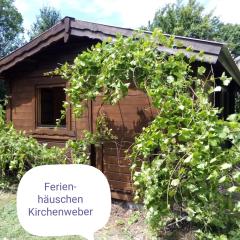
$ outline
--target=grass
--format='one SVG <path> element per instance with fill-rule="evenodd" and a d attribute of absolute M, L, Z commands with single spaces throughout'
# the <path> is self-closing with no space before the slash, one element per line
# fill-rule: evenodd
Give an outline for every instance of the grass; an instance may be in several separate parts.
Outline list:
<path fill-rule="evenodd" d="M 0 192 L 0 240 L 83 240 L 83 238 L 79 236 L 59 237 L 41 237 L 33 236 L 26 232 L 21 226 L 18 220 L 16 208 L 16 194 L 10 191 Z M 129 215 L 128 214 L 124 215 L 125 210 L 124 208 L 119 216 L 119 212 L 111 217 L 109 223 L 102 229 L 95 234 L 95 239 L 100 240 L 121 240 L 148 239 L 153 239 L 147 232 L 146 226 L 144 222 L 144 216 L 138 210 Z M 181 231 L 170 232 L 163 237 L 158 239 L 173 240 L 191 240 L 195 239 L 192 231 L 185 232 L 180 230 Z M 115 205 L 115 211 L 121 207 Z"/>
<path fill-rule="evenodd" d="M 33 236 L 26 232 L 21 226 L 18 220 L 16 206 L 16 196 L 15 192 L 7 191 L 4 192 L 0 190 L 0 240 L 84 240 L 80 236 L 52 237 L 41 237 Z M 129 215 L 124 216 L 125 209 L 121 209 L 118 205 L 115 205 L 115 209 L 118 209 L 119 214 L 113 215 L 106 226 L 97 232 L 95 234 L 95 239 L 100 240 L 132 240 L 136 238 L 134 238 L 135 232 L 131 232 L 130 229 L 138 221 L 139 217 L 139 212 L 135 213 L 129 216 Z M 147 238 L 140 238 L 143 239 L 149 239 Z"/>
<path fill-rule="evenodd" d="M 27 233 L 21 226 L 18 220 L 16 208 L 16 194 L 9 192 L 0 192 L 0 240 L 54 240 L 82 240 L 84 239 L 78 236 L 64 237 L 39 237 L 33 236 Z"/>

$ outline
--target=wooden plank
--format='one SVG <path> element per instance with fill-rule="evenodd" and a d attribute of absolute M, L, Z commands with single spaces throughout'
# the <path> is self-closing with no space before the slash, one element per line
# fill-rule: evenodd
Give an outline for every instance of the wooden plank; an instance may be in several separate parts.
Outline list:
<path fill-rule="evenodd" d="M 15 108 L 14 113 L 15 115 L 22 114 L 24 115 L 25 113 L 26 115 L 31 114 L 33 117 L 33 114 L 31 113 L 33 113 L 30 107 L 24 108 L 20 106 L 21 107 Z"/>
<path fill-rule="evenodd" d="M 109 180 L 113 180 L 125 182 L 131 182 L 131 175 L 129 174 L 119 173 L 111 172 L 107 172 L 105 171 L 104 173 Z"/>
<path fill-rule="evenodd" d="M 131 87 L 128 92 L 128 96 L 142 96 L 146 97 L 147 96 L 145 92 L 141 90 L 137 89 L 133 87 Z"/>
<path fill-rule="evenodd" d="M 111 193 L 111 197 L 114 199 L 125 201 L 132 202 L 134 197 L 132 194 L 133 193 L 125 193 L 121 191 L 116 191 L 112 190 Z"/>
<path fill-rule="evenodd" d="M 29 124 L 30 125 L 25 125 L 24 123 L 24 126 L 34 126 L 33 121 L 35 119 L 28 117 L 29 118 L 24 117 L 20 117 L 12 115 L 14 116 L 12 116 L 12 120 L 16 125 L 20 125 L 19 124 L 15 122 L 18 121 L 22 121 L 20 122 L 27 121 L 25 120 L 31 121 L 31 125 Z"/>
<path fill-rule="evenodd" d="M 114 114 L 110 113 L 112 114 L 107 114 L 108 116 L 107 120 L 108 120 L 109 125 L 115 125 L 119 126 L 124 125 L 129 126 L 142 124 L 144 126 L 148 125 L 148 123 L 154 119 L 153 115 L 151 114 L 141 114 L 129 113 L 125 113 L 121 116 L 120 114 Z M 94 117 L 92 122 L 96 122 L 96 117 Z"/>
<path fill-rule="evenodd" d="M 104 173 L 105 167 L 104 169 L 103 160 L 103 146 L 98 146 L 100 147 L 96 147 L 96 168 L 97 168 Z"/>
<path fill-rule="evenodd" d="M 124 125 L 125 127 L 129 126 L 131 127 L 134 126 L 146 126 L 155 118 L 151 115 L 143 115 L 140 117 L 139 115 L 133 114 L 129 114 L 129 118 L 125 115 L 127 117 L 123 118 L 119 115 L 111 114 L 113 115 L 108 115 L 107 120 L 108 126 L 114 128 L 114 126 L 118 127 L 122 126 L 123 127 L 122 131 L 125 132 L 124 129 Z M 93 121 L 93 123 L 97 124 L 96 123 L 96 119 L 94 116 Z M 118 131 L 120 130 L 122 129 L 118 129 Z"/>
<path fill-rule="evenodd" d="M 119 140 L 118 144 L 118 148 L 127 149 L 133 144 L 134 140 L 133 138 L 132 141 L 124 141 L 120 142 Z M 116 147 L 116 143 L 114 142 L 105 142 L 104 145 L 104 149 L 105 147 L 108 148 L 114 148 Z"/>
<path fill-rule="evenodd" d="M 131 162 L 131 160 L 130 159 L 125 157 L 109 156 L 105 154 L 104 155 L 103 160 L 105 164 L 115 164 L 119 166 L 130 166 Z"/>
<path fill-rule="evenodd" d="M 17 119 L 21 120 L 22 118 L 22 120 L 27 119 L 32 120 L 33 118 L 32 112 L 30 111 L 26 112 L 22 112 L 18 111 L 14 113 L 13 114 L 12 116 L 13 120 L 17 120 Z"/>
<path fill-rule="evenodd" d="M 74 139 L 74 137 L 61 135 L 48 135 L 38 134 L 34 133 L 34 131 L 31 133 L 28 134 L 35 138 L 39 140 L 43 139 L 41 140 L 45 141 L 47 139 L 49 141 L 66 141 L 70 139 Z"/>
<path fill-rule="evenodd" d="M 33 123 L 31 119 L 27 119 L 23 121 L 24 120 L 21 120 L 17 119 L 13 121 L 14 125 L 19 126 L 24 126 L 22 127 L 31 126 L 32 128 L 33 124 Z"/>
<path fill-rule="evenodd" d="M 60 141 L 45 139 L 41 139 L 35 138 L 37 139 L 39 143 L 46 143 L 48 147 L 50 147 L 57 146 L 63 148 L 61 147 L 65 147 L 66 141 Z"/>
<path fill-rule="evenodd" d="M 35 87 L 43 87 L 48 85 L 57 86 L 61 86 L 65 87 L 66 85 L 66 81 L 62 79 L 59 77 L 51 77 L 45 76 L 42 76 L 35 78 L 33 82 L 34 82 Z"/>
<path fill-rule="evenodd" d="M 145 96 L 127 96 L 125 97 L 119 102 L 120 106 L 125 105 L 133 105 L 137 104 L 142 105 L 151 105 L 151 101 Z M 99 98 L 97 98 L 94 102 L 94 107 L 101 107 L 102 103 L 101 99 Z M 108 107 L 114 107 L 118 105 L 115 105 L 103 104 L 104 107 L 110 106 Z M 129 102 L 130 101 L 132 102 Z"/>
<path fill-rule="evenodd" d="M 32 86 L 26 86 L 22 87 L 24 86 L 20 87 L 19 85 L 14 85 L 17 86 L 13 89 L 14 95 L 21 93 L 24 91 L 25 92 L 31 93 L 34 92 L 34 87 Z M 31 84 L 30 82 L 29 84 Z"/>
<path fill-rule="evenodd" d="M 124 112 L 121 114 L 117 112 L 105 112 L 107 116 L 108 125 L 109 124 L 116 124 L 123 123 L 121 124 L 128 123 L 136 123 L 141 122 L 146 123 L 154 119 L 154 117 L 151 113 L 143 112 L 138 112 L 140 113 L 134 112 L 129 112 L 131 113 Z M 97 115 L 96 115 L 94 116 L 93 117 L 93 123 L 96 123 Z"/>
<path fill-rule="evenodd" d="M 88 30 L 91 32 L 96 32 L 100 34 L 104 34 L 105 33 L 108 35 L 116 35 L 116 32 L 118 32 L 125 36 L 129 36 L 132 35 L 133 31 L 132 29 L 123 28 L 111 26 L 100 24 L 83 21 L 77 20 L 71 22 L 71 28 L 75 30 L 80 30 L 78 31 L 84 32 L 84 30 Z"/>
<path fill-rule="evenodd" d="M 118 148 L 120 149 L 114 148 L 106 148 L 104 145 L 103 152 L 104 155 L 113 156 L 118 156 L 123 157 L 127 154 L 125 152 L 126 150 L 127 149 Z"/>
<path fill-rule="evenodd" d="M 59 128 L 51 127 L 53 128 L 45 127 L 39 127 L 34 130 L 35 135 L 36 134 L 39 135 L 43 135 L 58 136 L 62 136 L 75 137 L 75 133 L 74 131 L 70 131 L 66 129 L 68 128 Z"/>
<path fill-rule="evenodd" d="M 131 101 L 131 104 L 125 104 L 110 106 L 112 105 L 106 105 L 102 106 L 101 110 L 103 111 L 110 112 L 115 112 L 120 113 L 120 111 L 122 112 L 126 112 L 131 113 L 143 110 L 148 111 L 149 111 L 152 109 L 151 105 L 139 102 L 136 101 L 132 99 L 133 100 L 128 100 Z M 94 105 L 93 113 L 96 114 L 99 112 L 100 106 L 98 106 Z"/>
<path fill-rule="evenodd" d="M 16 106 L 19 107 L 23 108 L 32 107 L 32 100 L 31 102 L 21 103 L 20 107 L 19 104 L 17 100 L 13 97 L 12 100 L 13 101 L 12 104 L 13 110 L 17 110 L 13 108 L 16 108 Z"/>
<path fill-rule="evenodd" d="M 119 166 L 115 164 L 104 164 L 104 169 L 107 173 L 108 172 L 123 173 L 128 174 L 130 173 L 130 168 L 127 166 Z"/>
<path fill-rule="evenodd" d="M 33 129 L 31 127 L 19 126 L 16 127 L 15 124 L 13 124 L 16 130 L 19 131 L 24 131 L 26 134 L 27 136 L 29 132 L 30 133 L 31 133 Z"/>
<path fill-rule="evenodd" d="M 78 120 L 80 119 L 76 120 L 76 121 L 73 126 L 76 127 L 76 130 L 88 130 L 89 128 L 88 123 L 88 119 L 86 118 L 81 118 L 83 119 Z"/>
<path fill-rule="evenodd" d="M 18 101 L 23 100 L 30 100 L 32 99 L 34 95 L 34 91 L 33 90 L 31 91 L 25 91 L 24 87 L 21 93 L 19 92 L 13 92 L 14 98 L 20 100 Z"/>
<path fill-rule="evenodd" d="M 109 184 L 112 190 L 122 190 L 126 192 L 132 192 L 133 189 L 131 184 L 126 182 L 117 181 L 111 180 L 109 180 Z"/>
<path fill-rule="evenodd" d="M 128 97 L 128 96 L 126 97 L 122 100 L 121 100 L 119 104 L 121 105 L 119 106 L 135 106 L 133 105 L 140 106 L 151 106 L 151 104 L 146 97 L 133 97 L 135 96 Z M 100 108 L 102 103 L 101 101 L 97 101 L 99 102 L 94 102 L 94 107 L 96 108 Z M 118 106 L 116 105 L 110 105 L 104 104 L 102 108 L 107 108 L 107 107 L 111 108 L 115 108 Z"/>

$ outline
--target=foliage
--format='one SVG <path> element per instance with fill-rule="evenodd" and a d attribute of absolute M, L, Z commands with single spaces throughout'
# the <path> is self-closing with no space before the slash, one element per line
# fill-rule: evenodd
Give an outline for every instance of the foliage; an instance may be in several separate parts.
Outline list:
<path fill-rule="evenodd" d="M 67 236 L 57 237 L 40 237 L 29 234 L 31 233 L 26 232 L 19 222 L 18 216 L 17 213 L 16 194 L 12 194 L 8 192 L 7 193 L 3 192 L 0 192 L 0 220 L 1 224 L 0 231 L 0 239 L 3 240 L 3 239 L 8 240 L 12 239 L 19 240 L 51 240 L 85 240 L 79 236 L 73 236 L 65 237 Z"/>
<path fill-rule="evenodd" d="M 7 188 L 9 184 L 15 183 L 19 181 L 26 171 L 36 166 L 52 164 L 65 164 L 68 160 L 67 156 L 71 153 L 70 161 L 74 164 L 90 164 L 90 153 L 89 148 L 91 144 L 95 144 L 97 146 L 101 145 L 103 141 L 114 140 L 115 138 L 112 134 L 112 130 L 108 128 L 106 118 L 104 115 L 100 115 L 97 119 L 96 131 L 92 133 L 88 131 L 83 132 L 85 138 L 78 140 L 71 140 L 67 141 L 65 147 L 60 148 L 58 147 L 53 147 L 49 148 L 46 144 L 40 144 L 34 138 L 26 136 L 24 132 L 16 131 L 12 124 L 5 124 L 5 112 L 3 109 L 3 105 L 0 105 L 0 189 Z"/>
<path fill-rule="evenodd" d="M 240 24 L 225 24 L 221 22 L 219 18 L 213 15 L 213 11 L 208 13 L 206 13 L 204 6 L 200 4 L 197 0 L 188 0 L 188 2 L 184 4 L 183 0 L 179 0 L 173 4 L 168 4 L 156 11 L 153 21 L 149 23 L 147 30 L 152 30 L 155 28 L 161 28 L 164 33 L 183 36 L 198 38 L 202 39 L 215 40 L 222 42 L 226 42 L 228 46 L 234 55 L 240 55 L 240 46 L 239 42 L 240 30 Z"/>
<path fill-rule="evenodd" d="M 36 16 L 36 20 L 35 21 L 32 25 L 30 30 L 28 33 L 29 36 L 31 40 L 42 33 L 50 28 L 54 25 L 59 21 L 61 20 L 61 15 L 59 11 L 52 7 L 47 6 L 43 6 L 39 11 L 40 11 L 39 15 Z"/>
<path fill-rule="evenodd" d="M 199 229 L 196 233 L 199 239 L 215 239 L 224 239 L 239 228 L 239 202 L 234 198 L 239 191 L 240 174 L 238 167 L 240 160 L 240 123 L 236 120 L 240 119 L 238 115 L 231 115 L 227 122 L 218 118 L 219 109 L 214 108 L 208 100 L 208 94 L 213 93 L 215 81 L 213 77 L 204 79 L 205 67 L 193 68 L 191 64 L 196 59 L 195 55 L 188 60 L 180 50 L 174 56 L 158 51 L 158 46 L 163 45 L 169 48 L 174 48 L 174 38 L 164 36 L 159 30 L 155 30 L 152 35 L 136 34 L 128 38 L 117 36 L 113 43 L 110 38 L 84 52 L 76 58 L 73 65 L 65 64 L 53 72 L 70 81 L 70 86 L 67 90 L 70 101 L 74 108 L 75 113 L 81 114 L 85 108 L 84 102 L 89 99 L 94 100 L 98 96 L 103 96 L 103 103 L 114 104 L 128 94 L 129 87 L 140 89 L 149 96 L 158 113 L 156 117 L 148 127 L 144 128 L 141 134 L 136 138 L 130 154 L 132 161 L 133 180 L 136 191 L 135 200 L 142 200 L 147 211 L 147 220 L 151 228 L 155 232 L 188 222 L 194 225 Z M 230 80 L 223 74 L 221 78 L 223 85 L 227 85 Z M 192 51 L 189 47 L 186 51 Z"/>
<path fill-rule="evenodd" d="M 240 46 L 239 42 L 240 34 L 240 24 L 224 24 L 222 23 L 219 28 L 219 33 L 215 39 L 227 43 L 229 48 L 235 56 L 239 56 L 240 54 Z"/>
<path fill-rule="evenodd" d="M 15 130 L 11 124 L 5 124 L 5 120 L 4 111 L 2 105 L 0 105 L 0 180 L 4 180 L 14 178 L 17 182 L 21 178 L 26 171 L 35 166 L 49 164 L 58 164 L 66 162 L 66 153 L 64 148 L 53 147 L 49 148 L 45 145 L 39 144 L 36 140 L 31 137 L 27 137 L 23 132 L 19 132 Z"/>
<path fill-rule="evenodd" d="M 22 28 L 23 19 L 20 13 L 19 13 L 14 5 L 14 1 L 10 0 L 0 0 L 0 58 L 6 55 L 21 45 L 23 40 L 20 36 L 21 33 L 23 33 L 23 26 Z"/>
<path fill-rule="evenodd" d="M 184 36 L 206 39 L 213 39 L 216 34 L 213 27 L 213 23 L 217 23 L 216 21 L 217 19 L 212 16 L 212 13 L 204 14 L 204 7 L 195 0 L 189 0 L 185 6 L 183 3 L 183 1 L 179 0 L 173 4 L 168 4 L 164 7 L 156 11 L 155 16 L 152 22 L 149 26 L 149 29 L 152 30 L 157 27 L 163 29 L 161 30 L 165 33 Z"/>
<path fill-rule="evenodd" d="M 96 132 L 92 133 L 88 131 L 83 131 L 83 136 L 81 139 L 77 140 L 69 140 L 66 145 L 67 149 L 71 149 L 71 157 L 72 163 L 79 164 L 89 164 L 90 162 L 90 153 L 89 149 L 91 145 L 100 146 L 105 141 L 114 140 L 115 136 L 112 134 L 112 130 L 108 128 L 107 122 L 106 120 L 106 116 L 102 115 L 99 115 L 96 121 Z"/>
<path fill-rule="evenodd" d="M 141 214 L 139 211 L 134 211 L 131 215 L 128 220 L 128 225 L 131 225 L 139 221 Z"/>
<path fill-rule="evenodd" d="M 152 228 L 155 229 L 179 224 L 182 222 L 192 222 L 205 230 L 215 229 L 219 232 L 226 233 L 233 228 L 238 228 L 238 219 L 239 215 L 238 202 L 234 204 L 233 192 L 238 192 L 239 176 L 239 123 L 233 122 L 226 122 L 222 120 L 218 120 L 216 115 L 217 111 L 213 109 L 209 104 L 204 105 L 196 99 L 194 103 L 187 96 L 182 94 L 176 107 L 175 99 L 166 101 L 167 109 L 163 107 L 161 114 L 152 123 L 149 127 L 145 128 L 143 132 L 136 140 L 132 155 L 136 163 L 132 166 L 134 171 L 134 183 L 137 187 L 136 198 L 143 199 L 145 205 L 149 211 L 147 217 Z M 142 159 L 146 159 L 141 166 L 141 171 L 137 171 L 136 168 L 142 161 Z M 224 146 L 229 142 L 234 145 L 229 149 Z M 201 99 L 199 91 L 196 91 L 196 95 Z"/>

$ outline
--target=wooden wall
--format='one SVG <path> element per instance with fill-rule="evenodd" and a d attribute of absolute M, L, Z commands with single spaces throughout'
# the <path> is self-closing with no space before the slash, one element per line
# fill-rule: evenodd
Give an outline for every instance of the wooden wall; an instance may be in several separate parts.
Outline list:
<path fill-rule="evenodd" d="M 42 127 L 37 126 L 36 118 L 37 110 L 37 101 L 36 97 L 37 93 L 37 88 L 43 86 L 58 85 L 62 85 L 66 86 L 66 82 L 59 77 L 54 77 L 44 76 L 44 73 L 54 70 L 58 65 L 67 62 L 65 61 L 72 62 L 79 52 L 91 46 L 95 41 L 84 39 L 72 39 L 70 42 L 66 44 L 62 42 L 54 44 L 50 49 L 46 49 L 42 52 L 20 64 L 7 75 L 6 79 L 8 83 L 10 91 L 9 94 L 11 97 L 7 112 L 7 120 L 12 121 L 16 129 L 24 131 L 38 139 L 41 142 L 47 142 L 50 146 L 54 145 L 63 146 L 66 140 L 70 138 L 77 138 L 81 136 L 84 129 L 89 129 L 89 123 L 88 112 L 86 112 L 82 118 L 77 120 L 72 115 L 71 109 L 67 112 L 67 124 L 66 129 L 58 129 Z"/>
<path fill-rule="evenodd" d="M 147 125 L 153 119 L 154 113 L 150 105 L 149 100 L 143 92 L 135 90 L 130 90 L 129 95 L 126 97 L 116 106 L 105 105 L 101 108 L 101 97 L 94 102 L 86 103 L 91 107 L 87 110 L 82 118 L 76 120 L 70 109 L 67 114 L 67 124 L 66 128 L 58 129 L 42 127 L 37 126 L 36 117 L 37 108 L 36 99 L 37 88 L 40 86 L 48 86 L 54 84 L 66 84 L 66 82 L 58 77 L 48 77 L 43 74 L 54 69 L 60 64 L 67 61 L 71 63 L 78 53 L 95 43 L 95 41 L 83 38 L 81 39 L 71 39 L 67 44 L 62 43 L 57 43 L 50 47 L 19 64 L 6 75 L 6 79 L 9 87 L 9 94 L 11 97 L 7 111 L 7 120 L 13 122 L 15 128 L 35 137 L 38 141 L 46 143 L 50 146 L 54 145 L 63 146 L 68 139 L 72 139 L 81 138 L 83 129 L 95 131 L 96 118 L 100 111 L 106 113 L 109 123 L 109 127 L 113 129 L 113 134 L 119 138 L 116 142 L 107 142 L 101 147 L 96 149 L 96 158 L 93 163 L 108 177 L 112 192 L 112 197 L 117 199 L 128 200 L 132 200 L 132 193 L 131 174 L 129 169 L 130 161 L 126 156 L 125 152 L 131 145 L 135 136 L 141 131 L 142 127 Z"/>
<path fill-rule="evenodd" d="M 143 126 L 147 126 L 156 113 L 152 108 L 148 97 L 141 91 L 132 89 L 126 97 L 122 100 L 116 106 L 106 105 L 101 106 L 101 100 L 99 97 L 93 104 L 92 115 L 94 124 L 99 113 L 103 113 L 107 116 L 109 127 L 113 129 L 113 134 L 119 138 L 115 141 L 111 141 L 103 144 L 102 148 L 98 148 L 97 151 L 96 165 L 108 178 L 112 191 L 112 196 L 119 199 L 130 200 L 132 199 L 132 194 L 131 173 L 129 168 L 130 164 L 130 160 L 126 156 L 125 151 L 132 145 L 135 136 L 141 132 Z"/>

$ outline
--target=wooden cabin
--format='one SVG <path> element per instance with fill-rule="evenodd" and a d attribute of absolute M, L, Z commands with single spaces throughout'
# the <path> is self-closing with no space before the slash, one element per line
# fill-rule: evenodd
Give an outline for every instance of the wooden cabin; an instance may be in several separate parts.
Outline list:
<path fill-rule="evenodd" d="M 55 119 L 59 117 L 63 102 L 66 98 L 64 90 L 67 83 L 59 77 L 48 77 L 43 75 L 66 61 L 72 62 L 79 53 L 109 36 L 114 38 L 117 32 L 127 37 L 132 34 L 134 30 L 75 20 L 66 16 L 62 21 L 31 41 L 0 60 L 0 78 L 4 79 L 10 96 L 7 108 L 7 121 L 11 121 L 16 129 L 24 131 L 35 138 L 40 142 L 61 146 L 69 139 L 81 139 L 82 131 L 86 129 L 91 131 L 95 130 L 95 122 L 101 103 L 101 99 L 88 103 L 88 109 L 82 118 L 76 119 L 69 108 L 65 121 L 59 129 L 55 130 Z M 130 146 L 137 133 L 153 119 L 154 113 L 149 100 L 143 92 L 132 89 L 127 97 L 115 106 L 104 106 L 102 110 L 107 114 L 110 126 L 119 140 L 115 143 L 108 142 L 96 150 L 92 149 L 92 164 L 101 170 L 108 178 L 111 187 L 113 199 L 131 200 L 132 196 L 131 176 L 129 168 L 129 160 L 124 158 L 124 150 Z M 214 99 L 215 105 L 224 107 L 226 115 L 235 111 L 235 100 L 239 93 L 240 73 L 225 44 L 215 42 L 183 37 L 175 37 L 181 41 L 185 47 L 191 46 L 196 53 L 204 50 L 205 58 L 204 63 L 208 70 L 207 74 L 212 70 L 217 77 L 224 71 L 235 80 Z M 160 47 L 160 51 L 166 51 L 173 55 L 175 50 Z"/>

